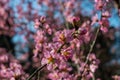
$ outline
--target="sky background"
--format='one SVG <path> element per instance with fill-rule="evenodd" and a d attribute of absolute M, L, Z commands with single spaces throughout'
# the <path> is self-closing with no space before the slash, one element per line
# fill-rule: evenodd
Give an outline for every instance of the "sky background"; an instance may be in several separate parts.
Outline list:
<path fill-rule="evenodd" d="M 45 17 L 46 13 L 46 12 L 49 8 L 50 7 L 43 4 L 42 5 L 38 5 L 37 0 L 24 0 L 24 3 L 21 4 L 21 1 L 23 0 L 10 0 L 10 2 L 8 6 L 12 8 L 13 9 L 15 14 L 12 15 L 17 18 L 18 16 L 18 12 L 17 14 L 18 8 L 17 10 L 17 5 L 21 5 L 23 10 L 26 12 L 27 10 L 28 12 L 28 2 L 31 2 L 32 3 L 32 7 L 34 9 L 31 11 L 34 15 L 36 9 L 37 11 L 38 9 L 39 15 L 44 15 Z M 27 44 L 23 49 L 21 46 L 23 44 L 27 42 L 24 39 L 25 35 L 27 35 L 27 33 L 25 33 L 21 35 L 19 33 L 22 29 L 18 27 L 18 28 L 15 29 L 16 33 L 16 34 L 13 38 L 12 40 L 15 45 L 16 57 L 19 58 L 19 56 L 23 54 L 23 52 L 25 52 L 25 53 L 29 51 L 28 46 Z M 82 15 L 91 17 L 92 10 L 94 10 L 94 4 L 89 1 L 91 0 L 80 0 L 82 1 L 82 5 L 81 3 L 80 8 Z M 120 28 L 120 18 L 117 13 L 118 13 L 117 9 L 113 8 L 111 11 L 111 14 L 112 12 L 110 19 L 109 17 L 110 26 L 117 28 Z M 120 55 L 120 32 L 116 32 L 115 34 L 116 40 L 112 47 L 113 48 L 117 49 L 116 50 L 116 55 L 119 57 L 116 57 L 116 59 L 120 58 L 119 56 L 117 55 Z M 34 23 L 33 21 L 29 21 L 25 18 L 23 17 L 22 19 L 14 20 L 17 22 L 15 23 L 20 22 L 25 22 L 27 24 L 27 28 L 32 32 L 33 32 L 37 31 L 34 28 Z M 60 15 L 59 11 L 58 13 L 57 11 L 54 15 L 56 16 L 54 17 L 59 17 Z M 25 26 L 24 26 L 19 26 L 22 27 L 24 30 Z M 22 52 L 20 52 L 21 48 L 24 51 Z M 18 45 L 18 43 L 21 43 L 21 45 Z M 100 15 L 98 11 L 99 16 L 100 18 Z M 120 60 L 119 61 L 120 63 Z"/>

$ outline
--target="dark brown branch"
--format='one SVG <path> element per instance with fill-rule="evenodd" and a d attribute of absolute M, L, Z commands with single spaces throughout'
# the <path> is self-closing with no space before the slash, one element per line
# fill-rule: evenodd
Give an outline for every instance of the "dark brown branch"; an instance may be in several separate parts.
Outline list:
<path fill-rule="evenodd" d="M 30 75 L 27 80 L 31 80 L 33 77 L 34 76 L 46 66 L 47 66 L 47 64 L 43 64 L 45 65 L 41 66 Z"/>

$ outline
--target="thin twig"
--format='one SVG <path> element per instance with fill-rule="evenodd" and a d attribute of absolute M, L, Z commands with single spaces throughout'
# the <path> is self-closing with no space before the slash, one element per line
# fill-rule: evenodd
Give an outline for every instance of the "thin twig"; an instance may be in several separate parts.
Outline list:
<path fill-rule="evenodd" d="M 38 69 L 33 72 L 27 80 L 31 80 L 33 77 L 34 76 L 39 72 L 37 71 L 41 71 L 47 64 L 46 64 L 42 66 L 38 68 Z"/>
<path fill-rule="evenodd" d="M 96 35 L 95 33 L 95 37 L 90 47 L 90 49 L 86 59 L 85 64 L 87 64 L 89 57 L 89 56 L 92 51 L 96 41 L 100 28 L 100 26 L 97 30 Z"/>
<path fill-rule="evenodd" d="M 95 44 L 98 34 L 100 30 L 100 28 L 99 26 L 96 32 L 95 37 L 90 47 L 89 53 L 88 54 L 86 58 L 85 64 L 84 65 L 84 69 L 82 75 L 83 76 L 85 72 L 85 67 L 87 64 L 89 60 L 90 53 L 91 53 Z"/>
<path fill-rule="evenodd" d="M 61 12 L 64 23 L 65 21 L 65 26 L 68 30 L 69 28 L 68 22 L 67 22 L 63 12 L 64 12 L 65 8 L 65 7 L 62 2 L 63 1 L 59 0 L 59 2 L 61 6 L 60 5 L 61 9 Z"/>
<path fill-rule="evenodd" d="M 40 71 L 38 71 L 38 79 L 36 80 L 40 80 Z"/>
<path fill-rule="evenodd" d="M 67 42 L 64 43 L 58 48 L 57 53 L 59 53 L 63 47 L 66 43 Z"/>
<path fill-rule="evenodd" d="M 92 73 L 93 77 L 92 76 L 92 80 L 96 80 L 95 79 L 94 73 Z"/>

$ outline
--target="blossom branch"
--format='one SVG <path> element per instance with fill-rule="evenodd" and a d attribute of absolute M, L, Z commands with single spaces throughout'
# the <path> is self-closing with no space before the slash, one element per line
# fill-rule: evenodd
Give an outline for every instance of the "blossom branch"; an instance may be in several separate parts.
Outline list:
<path fill-rule="evenodd" d="M 46 66 L 48 65 L 46 64 L 43 65 L 38 68 L 38 69 L 33 72 L 27 80 L 31 80 L 33 77 L 34 76 Z"/>
<path fill-rule="evenodd" d="M 91 53 L 95 44 L 98 34 L 100 30 L 100 28 L 99 26 L 96 32 L 95 37 L 90 47 L 89 53 L 88 54 L 86 58 L 85 64 L 84 65 L 84 69 L 82 75 L 83 76 L 85 72 L 85 67 L 87 64 L 89 60 L 90 53 Z"/>
<path fill-rule="evenodd" d="M 61 45 L 57 51 L 58 54 L 66 43 L 65 41 L 65 43 Z"/>

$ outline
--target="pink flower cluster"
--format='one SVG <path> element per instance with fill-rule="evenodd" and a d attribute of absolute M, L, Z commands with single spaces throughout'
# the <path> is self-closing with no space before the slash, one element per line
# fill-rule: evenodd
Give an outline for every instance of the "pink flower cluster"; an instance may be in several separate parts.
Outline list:
<path fill-rule="evenodd" d="M 18 64 L 20 63 L 9 53 L 7 53 L 5 49 L 1 48 L 0 49 L 0 80 L 18 80 L 18 79 L 22 80 L 26 80 L 26 79 L 28 76 L 29 75 L 25 73 L 21 65 L 22 64 Z"/>
<path fill-rule="evenodd" d="M 49 24 L 47 24 L 45 20 L 47 20 L 48 19 L 43 20 L 44 22 L 43 24 L 41 18 L 40 19 L 35 21 L 35 28 L 37 28 L 37 33 L 35 36 L 35 44 L 34 57 L 39 58 L 39 56 L 43 56 L 42 57 L 41 63 L 42 65 L 47 64 L 47 68 L 50 72 L 48 76 L 48 78 L 52 79 L 53 80 L 63 79 L 66 80 L 75 80 L 79 77 L 81 76 L 82 78 L 84 75 L 84 78 L 88 79 L 92 78 L 93 77 L 92 73 L 94 73 L 97 68 L 99 63 L 94 54 L 91 54 L 89 60 L 91 64 L 89 65 L 85 65 L 83 55 L 84 57 L 83 51 L 81 48 L 84 44 L 88 44 L 90 40 L 91 33 L 88 31 L 92 31 L 90 29 L 89 22 L 86 23 L 86 22 L 81 26 L 80 27 L 75 23 L 80 21 L 79 17 L 76 17 L 72 18 L 72 22 L 75 26 L 73 27 L 78 27 L 78 30 L 77 28 L 69 29 L 65 29 L 65 28 L 57 30 L 57 28 L 51 29 Z M 84 69 L 88 71 L 88 73 L 80 74 L 85 71 L 84 70 Z M 46 24 L 48 26 L 49 32 L 46 28 Z M 74 67 L 78 69 L 74 70 Z M 88 77 L 89 75 L 89 78 Z"/>
<path fill-rule="evenodd" d="M 0 1 L 0 36 L 1 34 L 8 35 L 12 36 L 14 33 L 13 29 L 14 31 L 14 29 L 13 25 L 14 27 L 14 21 L 12 15 L 11 17 L 12 11 L 8 6 L 8 4 L 9 0 L 3 0 L 5 1 Z"/>
<path fill-rule="evenodd" d="M 88 52 L 85 48 L 86 45 L 90 45 L 90 42 L 95 42 L 97 36 L 94 35 L 92 31 L 92 25 L 97 22 L 99 23 L 99 27 L 103 32 L 107 32 L 108 30 L 109 23 L 108 19 L 110 15 L 108 11 L 103 10 L 105 6 L 105 5 L 108 1 L 109 0 L 104 1 L 100 0 L 95 0 L 95 5 L 96 10 L 100 10 L 102 14 L 100 19 L 98 19 L 98 15 L 94 16 L 92 22 L 89 20 L 82 22 L 80 18 L 81 17 L 69 15 L 68 14 L 65 18 L 66 22 L 69 22 L 72 27 L 73 28 L 69 28 L 69 25 L 65 26 L 61 25 L 61 26 L 53 22 L 54 23 L 50 23 L 49 21 L 49 17 L 48 19 L 42 16 L 38 19 L 35 20 L 35 27 L 37 30 L 35 37 L 35 41 L 34 58 L 39 58 L 41 62 L 41 65 L 43 65 L 47 64 L 47 69 L 49 72 L 48 79 L 55 80 L 79 80 L 77 79 L 88 80 L 93 79 L 95 78 L 94 74 L 100 62 L 96 57 L 94 53 L 91 53 L 91 50 L 88 54 L 85 52 Z M 68 2 L 67 7 L 73 7 L 72 1 L 70 2 Z M 88 55 L 86 58 L 86 53 Z M 95 36 L 95 39 L 91 39 L 94 38 Z M 73 1 L 74 3 L 74 0 Z"/>

